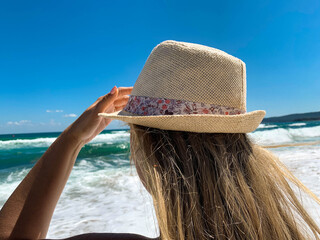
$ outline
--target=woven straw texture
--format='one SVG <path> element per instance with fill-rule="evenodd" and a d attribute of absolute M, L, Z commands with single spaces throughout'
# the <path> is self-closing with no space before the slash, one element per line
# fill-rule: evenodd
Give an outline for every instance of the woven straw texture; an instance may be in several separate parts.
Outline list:
<path fill-rule="evenodd" d="M 246 111 L 246 67 L 243 61 L 220 50 L 199 44 L 168 40 L 162 42 L 155 47 L 150 54 L 133 88 L 131 95 L 136 96 L 142 96 L 175 99 L 233 107 Z M 256 129 L 265 115 L 265 111 L 260 110 L 238 115 L 225 115 L 203 114 L 180 115 L 138 116 L 123 110 L 122 111 L 111 113 L 99 113 L 99 116 L 108 118 L 121 120 L 130 123 L 151 127 L 170 130 L 197 132 L 202 132 L 241 133 L 250 132 Z"/>
<path fill-rule="evenodd" d="M 161 97 L 171 99 L 176 99 L 213 104 L 232 107 L 244 110 L 246 109 L 245 66 L 241 60 L 217 49 L 198 44 L 173 41 L 169 39 L 159 44 L 153 49 L 146 62 L 135 84 L 131 94 L 137 96 Z"/>
<path fill-rule="evenodd" d="M 206 115 L 202 114 L 186 115 L 172 115 L 150 116 L 135 116 L 128 112 L 120 111 L 110 114 L 103 113 L 99 113 L 99 116 L 115 119 L 121 120 L 128 123 L 133 123 L 139 125 L 156 128 L 168 130 L 185 131 L 192 132 L 225 133 L 246 133 L 254 131 L 258 127 L 262 120 L 265 114 L 265 111 L 259 110 L 245 114 L 237 115 L 230 115 L 226 116 L 222 115 Z"/>

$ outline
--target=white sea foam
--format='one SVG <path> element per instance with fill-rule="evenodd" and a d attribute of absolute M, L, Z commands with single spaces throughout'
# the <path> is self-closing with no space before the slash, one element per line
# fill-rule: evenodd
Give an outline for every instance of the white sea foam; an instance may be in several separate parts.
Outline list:
<path fill-rule="evenodd" d="M 314 126 L 316 127 L 312 127 L 296 128 L 295 129 L 289 128 L 288 130 L 289 132 L 292 136 L 298 138 L 296 139 L 303 138 L 301 139 L 309 138 L 320 137 L 320 126 Z"/>
<path fill-rule="evenodd" d="M 125 141 L 129 141 L 130 133 L 125 131 L 118 131 L 114 133 L 99 134 L 88 144 L 103 143 L 117 143 Z"/>
<path fill-rule="evenodd" d="M 278 128 L 270 130 L 262 131 L 258 131 L 251 133 L 249 133 L 249 135 L 256 143 L 264 145 L 280 144 L 285 143 L 291 143 L 293 142 L 307 140 L 307 139 L 312 140 L 312 138 L 319 138 L 320 136 L 320 126 L 316 126 L 314 127 L 292 128 L 284 129 L 286 128 Z"/>
<path fill-rule="evenodd" d="M 5 140 L 0 141 L 0 150 L 3 149 L 27 148 L 44 147 L 48 147 L 57 139 L 53 137 L 49 137 L 51 138 L 45 138 L 27 139 Z M 115 133 L 106 133 L 97 135 L 89 144 L 100 144 L 104 143 L 109 144 L 117 143 L 129 140 L 129 133 L 125 131 L 118 131 Z"/>
<path fill-rule="evenodd" d="M 291 124 L 287 125 L 289 126 L 304 126 L 307 124 L 305 123 L 293 123 Z"/>
<path fill-rule="evenodd" d="M 258 129 L 267 128 L 273 128 L 278 126 L 276 125 L 272 125 L 260 124 L 258 127 Z"/>
<path fill-rule="evenodd" d="M 48 233 L 47 238 L 64 238 L 84 233 L 93 232 L 129 232 L 136 233 L 151 237 L 158 237 L 158 229 L 151 198 L 141 183 L 137 175 L 134 167 L 111 168 L 107 163 L 102 161 L 97 164 L 96 160 L 82 160 L 74 166 L 65 188 L 59 200 L 53 215 Z M 2 179 L 0 191 L 0 209 L 4 203 L 30 169 L 23 169 L 10 173 L 7 178 Z"/>
<path fill-rule="evenodd" d="M 140 234 L 151 237 L 156 237 L 158 232 L 151 198 L 142 185 L 134 169 L 127 168 L 115 169 L 102 169 L 98 170 L 87 161 L 84 161 L 77 167 L 73 171 L 66 187 L 59 201 L 53 216 L 47 238 L 62 238 L 88 232 L 131 232 Z"/>
<path fill-rule="evenodd" d="M 38 147 L 47 147 L 51 145 L 55 140 L 57 138 L 38 138 L 34 139 L 24 139 L 8 140 L 0 141 L 0 149 L 9 149 L 18 148 L 33 147 L 31 148 Z"/>
<path fill-rule="evenodd" d="M 282 128 L 278 128 L 276 129 L 265 131 L 258 131 L 251 133 L 248 134 L 256 143 L 264 145 L 272 144 L 277 143 L 291 142 L 292 140 L 287 130 Z"/>
<path fill-rule="evenodd" d="M 320 197 L 320 184 L 319 186 L 320 178 L 320 150 L 319 146 L 305 146 L 290 148 L 286 148 L 272 149 L 272 150 L 297 178 L 314 193 L 315 193 L 317 197 Z M 303 197 L 303 201 L 305 206 L 310 214 L 314 217 L 320 226 L 320 211 L 319 206 L 316 205 L 315 202 L 308 198 Z M 303 193 L 302 196 L 306 196 Z"/>

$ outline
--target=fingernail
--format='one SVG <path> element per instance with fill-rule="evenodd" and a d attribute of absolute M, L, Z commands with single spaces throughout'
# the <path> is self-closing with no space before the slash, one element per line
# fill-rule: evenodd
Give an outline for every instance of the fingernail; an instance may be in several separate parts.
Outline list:
<path fill-rule="evenodd" d="M 110 92 L 112 94 L 114 94 L 116 92 L 116 88 L 118 87 L 114 86 Z"/>

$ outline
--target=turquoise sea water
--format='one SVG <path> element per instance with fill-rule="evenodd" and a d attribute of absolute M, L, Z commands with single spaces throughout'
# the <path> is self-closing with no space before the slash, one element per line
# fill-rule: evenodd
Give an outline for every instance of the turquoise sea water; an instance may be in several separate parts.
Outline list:
<path fill-rule="evenodd" d="M 101 133 L 81 150 L 66 186 L 54 213 L 47 237 L 56 238 L 64 237 L 87 232 L 133 232 L 152 237 L 157 236 L 157 229 L 153 211 L 152 201 L 142 186 L 136 173 L 134 167 L 130 167 L 129 158 L 129 130 L 108 130 Z M 0 135 L 0 208 L 26 174 L 60 133 L 32 133 L 30 134 L 18 134 Z M 259 128 L 249 135 L 254 141 L 262 145 L 273 145 L 289 143 L 320 141 L 320 121 L 277 123 L 260 124 Z M 320 197 L 320 145 L 302 147 L 287 147 L 272 150 L 296 175 L 304 183 Z"/>
<path fill-rule="evenodd" d="M 26 167 L 31 166 L 37 161 L 50 145 L 60 134 L 60 132 L 54 133 L 40 133 L 18 134 L 12 134 L 0 135 L 0 170 L 16 167 Z M 274 144 L 296 142 L 320 140 L 320 136 L 319 131 L 320 121 L 312 121 L 308 122 L 273 123 L 265 124 L 261 124 L 257 130 L 252 134 L 263 144 L 270 145 Z M 129 143 L 128 138 L 129 130 L 105 130 L 95 139 L 84 147 L 80 152 L 78 160 L 90 158 L 101 157 L 112 164 L 110 160 L 116 157 L 124 160 L 128 160 L 129 152 Z M 117 163 L 113 163 L 114 167 L 117 167 Z"/>
<path fill-rule="evenodd" d="M 55 139 L 60 135 L 60 131 L 56 133 L 41 133 L 19 134 L 0 135 L 0 170 L 17 167 L 19 168 L 32 166 L 41 156 Z M 128 131 L 130 130 L 110 130 L 108 131 L 104 131 L 95 139 L 90 143 L 84 146 L 79 153 L 78 160 L 90 158 L 101 157 L 106 161 L 113 162 L 109 159 L 119 158 L 128 159 L 129 150 Z"/>

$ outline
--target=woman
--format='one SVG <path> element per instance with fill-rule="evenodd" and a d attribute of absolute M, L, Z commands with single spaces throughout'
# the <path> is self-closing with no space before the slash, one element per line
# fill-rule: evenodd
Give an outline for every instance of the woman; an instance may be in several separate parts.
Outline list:
<path fill-rule="evenodd" d="M 246 112 L 246 78 L 245 65 L 241 60 L 219 50 L 202 45 L 169 40 L 158 44 L 152 51 L 133 88 L 113 88 L 109 94 L 100 98 L 60 135 L 36 164 L 10 197 L 0 212 L 0 225 L 1 239 L 38 239 L 45 238 L 54 209 L 67 180 L 78 153 L 83 145 L 91 140 L 107 126 L 112 119 L 123 120 L 129 124 L 131 131 L 130 136 L 131 160 L 136 166 L 140 179 L 153 198 L 160 231 L 160 240 L 242 239 L 319 239 L 320 229 L 302 206 L 289 182 L 306 192 L 316 201 L 320 203 L 319 199 L 305 187 L 269 152 L 251 142 L 246 134 L 256 129 L 265 115 L 265 111 Z M 142 236 L 131 234 L 106 234 L 77 235 L 68 239 L 149 239 Z"/>

